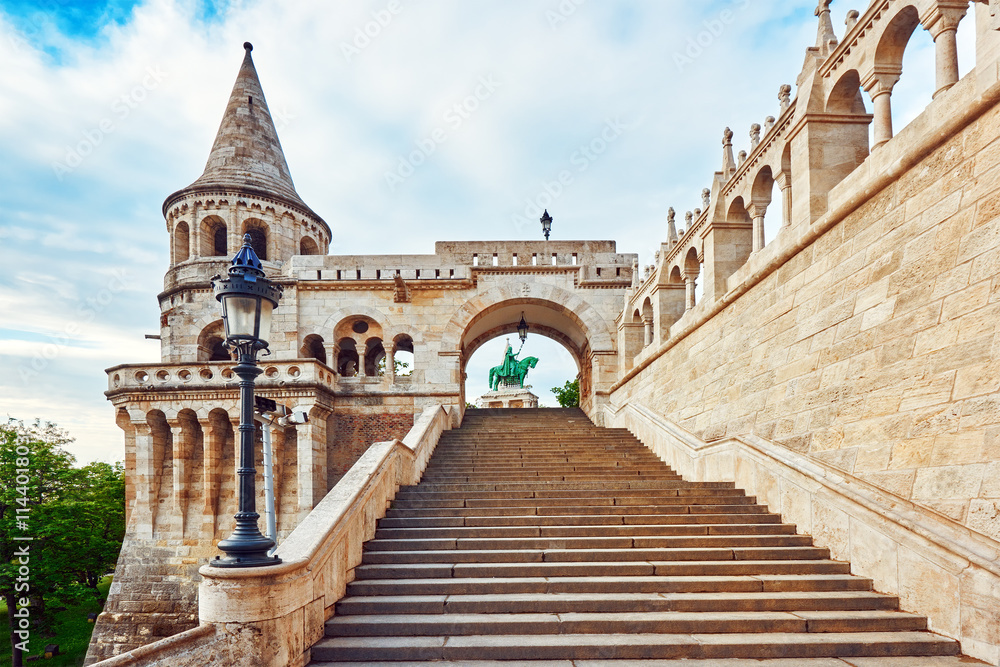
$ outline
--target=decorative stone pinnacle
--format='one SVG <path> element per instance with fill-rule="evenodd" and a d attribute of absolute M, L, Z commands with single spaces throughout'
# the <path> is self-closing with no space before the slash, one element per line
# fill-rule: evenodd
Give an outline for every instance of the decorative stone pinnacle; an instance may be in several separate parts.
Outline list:
<path fill-rule="evenodd" d="M 702 201 L 704 209 L 708 209 L 710 204 L 711 192 L 707 187 L 702 190 Z"/>
<path fill-rule="evenodd" d="M 827 56 L 837 46 L 837 38 L 834 31 L 829 7 L 832 0 L 821 0 L 815 11 L 815 15 L 819 18 L 816 47 L 822 56 Z"/>
<path fill-rule="evenodd" d="M 675 211 L 673 207 L 670 207 L 667 212 L 668 234 L 668 243 L 672 246 L 678 243 L 679 239 L 675 223 Z"/>
<path fill-rule="evenodd" d="M 733 156 L 732 142 L 733 134 L 732 130 L 726 126 L 724 131 L 723 140 L 723 157 L 722 174 L 728 179 L 736 169 L 736 165 Z"/>
<path fill-rule="evenodd" d="M 846 32 L 849 33 L 853 29 L 857 22 L 859 17 L 859 12 L 856 10 L 848 10 L 845 21 L 846 28 Z"/>
<path fill-rule="evenodd" d="M 692 225 L 694 215 L 692 211 L 687 211 L 685 214 L 685 223 L 689 230 Z"/>
<path fill-rule="evenodd" d="M 741 165 L 746 161 L 747 157 L 747 153 L 745 150 L 741 150 L 738 154 L 738 164 Z"/>
<path fill-rule="evenodd" d="M 768 133 L 774 126 L 776 121 L 775 117 L 771 116 L 767 116 L 765 120 L 764 129 L 765 133 Z"/>
<path fill-rule="evenodd" d="M 699 208 L 695 208 L 693 212 L 693 215 L 695 219 L 699 218 L 703 210 Z"/>
<path fill-rule="evenodd" d="M 779 89 L 778 98 L 780 102 L 781 113 L 787 110 L 790 105 L 791 93 L 792 88 L 790 84 L 782 84 Z"/>
<path fill-rule="evenodd" d="M 751 145 L 751 151 L 759 145 L 760 141 L 760 137 L 761 125 L 756 123 L 751 125 L 750 131 Z"/>

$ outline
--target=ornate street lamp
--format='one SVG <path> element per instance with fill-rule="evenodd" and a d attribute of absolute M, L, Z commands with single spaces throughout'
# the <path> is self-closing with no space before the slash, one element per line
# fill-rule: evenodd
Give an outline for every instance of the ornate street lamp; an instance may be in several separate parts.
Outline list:
<path fill-rule="evenodd" d="M 550 231 L 553 219 L 549 214 L 546 209 L 540 219 L 542 226 L 544 236 L 546 241 L 549 240 Z"/>
<path fill-rule="evenodd" d="M 528 332 L 529 326 L 525 320 L 523 310 L 522 312 L 520 320 L 517 326 L 517 330 L 522 346 L 526 340 Z"/>
<path fill-rule="evenodd" d="M 213 277 L 212 282 L 216 299 L 221 302 L 227 348 L 237 351 L 237 363 L 233 370 L 239 378 L 240 402 L 239 446 L 240 459 L 237 474 L 237 492 L 238 510 L 235 516 L 236 525 L 233 534 L 218 545 L 227 557 L 218 557 L 209 564 L 219 567 L 251 567 L 273 565 L 281 562 L 278 557 L 268 557 L 267 552 L 276 544 L 259 531 L 256 505 L 254 451 L 254 380 L 262 372 L 257 365 L 257 351 L 268 349 L 272 313 L 282 295 L 282 287 L 266 279 L 260 260 L 251 246 L 251 236 L 246 234 L 242 247 L 233 259 L 226 278 Z"/>

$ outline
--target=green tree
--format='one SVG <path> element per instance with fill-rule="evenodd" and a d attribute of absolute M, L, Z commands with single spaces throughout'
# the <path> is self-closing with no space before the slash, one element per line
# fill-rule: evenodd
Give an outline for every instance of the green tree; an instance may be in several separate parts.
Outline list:
<path fill-rule="evenodd" d="M 94 463 L 82 468 L 74 468 L 75 458 L 62 447 L 72 440 L 53 424 L 36 422 L 28 427 L 21 421 L 10 420 L 0 426 L 0 589 L 7 606 L 15 667 L 21 664 L 20 638 L 16 634 L 17 609 L 29 602 L 32 639 L 41 638 L 51 626 L 52 616 L 46 609 L 55 604 L 75 604 L 98 595 L 96 585 L 99 577 L 115 564 L 124 534 L 124 472 L 121 464 Z"/>
<path fill-rule="evenodd" d="M 550 390 L 555 396 L 561 407 L 566 408 L 579 407 L 580 396 L 579 393 L 579 379 L 571 381 L 567 381 L 563 387 L 555 387 Z"/>

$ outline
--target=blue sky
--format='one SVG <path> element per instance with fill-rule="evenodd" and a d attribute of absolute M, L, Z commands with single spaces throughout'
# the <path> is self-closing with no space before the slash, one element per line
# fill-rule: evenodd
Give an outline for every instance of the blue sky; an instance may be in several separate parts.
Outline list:
<path fill-rule="evenodd" d="M 203 167 L 248 39 L 255 44 L 254 57 L 299 194 L 333 227 L 333 253 L 431 253 L 436 240 L 538 239 L 538 223 L 524 212 L 579 149 L 612 121 L 625 130 L 553 203 L 553 239 L 615 239 L 621 252 L 637 252 L 646 265 L 665 235 L 666 208 L 693 209 L 721 161 L 720 135 L 727 124 L 736 134 L 736 150 L 748 147 L 748 126 L 778 112 L 778 85 L 794 82 L 815 32 L 814 2 L 758 0 L 419 0 L 285 3 L 247 0 L 219 3 L 176 0 L 0 2 L 0 180 L 0 415 L 55 421 L 78 439 L 74 448 L 80 461 L 122 459 L 123 444 L 104 394 L 108 366 L 158 359 L 158 344 L 143 337 L 158 332 L 157 295 L 167 266 L 167 234 L 159 207 L 167 195 L 197 178 Z M 930 98 L 934 55 L 929 35 L 917 29 L 892 101 L 898 122 L 911 120 Z M 577 369 L 559 345 L 534 337 L 524 351 L 544 359 L 529 380 L 543 400 Z M 439 126 L 448 137 L 413 174 L 390 188 L 388 173 Z M 456 123 L 448 111 L 485 82 L 492 82 L 476 109 Z M 470 363 L 470 378 L 498 362 L 503 342 L 481 348 Z M 962 72 L 971 64 L 970 20 L 960 31 Z M 839 33 L 849 5 L 835 2 L 833 16 Z"/>

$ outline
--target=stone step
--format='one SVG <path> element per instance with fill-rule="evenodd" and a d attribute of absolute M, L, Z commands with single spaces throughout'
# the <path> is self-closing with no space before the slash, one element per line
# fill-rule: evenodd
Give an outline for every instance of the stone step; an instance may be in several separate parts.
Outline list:
<path fill-rule="evenodd" d="M 775 524 L 638 525 L 586 526 L 535 526 L 431 527 L 378 527 L 375 536 L 375 540 L 426 539 L 497 538 L 594 537 L 598 538 L 611 537 L 621 538 L 661 536 L 666 537 L 724 535 L 795 535 L 795 526 L 791 524 Z"/>
<path fill-rule="evenodd" d="M 829 559 L 829 551 L 825 548 L 801 546 L 773 546 L 726 548 L 586 548 L 568 549 L 551 548 L 545 549 L 491 549 L 471 550 L 461 549 L 394 551 L 383 551 L 371 550 L 366 544 L 363 556 L 363 563 L 418 563 L 441 562 L 443 558 L 456 563 L 560 562 L 633 561 L 711 560 L 728 561 L 751 560 L 816 559 Z"/>
<path fill-rule="evenodd" d="M 566 634 L 599 633 L 603 634 L 688 633 L 806 633 L 901 632 L 925 630 L 927 623 L 925 617 L 889 610 L 851 611 L 740 612 L 732 611 L 704 612 L 631 612 L 599 613 L 573 612 L 561 614 L 527 613 L 499 614 L 494 613 L 347 615 L 334 617 L 326 624 L 328 636 L 424 636 L 441 635 L 456 636 L 510 634 Z"/>
<path fill-rule="evenodd" d="M 487 498 L 535 498 L 610 497 L 623 496 L 622 489 L 612 489 L 606 488 L 585 490 L 581 489 L 528 489 L 504 491 L 489 490 L 475 491 L 419 491 L 409 487 L 396 494 L 396 500 Z M 678 488 L 648 489 L 628 495 L 651 498 L 656 497 L 729 496 L 745 496 L 745 490 L 729 488 L 702 488 L 676 487 Z"/>
<path fill-rule="evenodd" d="M 973 665 L 988 665 L 983 662 L 959 655 L 945 656 L 924 656 L 835 658 L 749 659 L 729 658 L 713 659 L 710 663 L 702 662 L 703 667 L 969 667 Z M 638 659 L 616 660 L 595 659 L 591 660 L 516 660 L 517 667 L 700 667 L 689 660 L 644 660 Z M 512 662 L 500 660 L 461 660 L 405 661 L 363 661 L 311 662 L 312 667 L 427 667 L 511 667 Z"/>
<path fill-rule="evenodd" d="M 661 496 L 627 495 L 620 494 L 613 496 L 590 496 L 543 498 L 484 498 L 472 497 L 464 499 L 398 499 L 392 502 L 392 507 L 397 509 L 420 508 L 455 508 L 494 507 L 498 508 L 584 506 L 665 506 L 756 505 L 756 498 L 752 496 L 729 494 L 686 496 Z"/>
<path fill-rule="evenodd" d="M 798 575 L 805 576 L 849 575 L 851 566 L 847 563 L 821 559 L 799 560 L 789 559 L 760 561 L 655 561 L 529 562 L 484 563 L 470 562 L 392 563 L 364 563 L 355 569 L 356 579 L 410 579 L 418 576 L 431 578 L 538 577 L 556 580 L 566 577 L 607 577 L 661 576 L 714 577 L 750 576 L 760 577 Z"/>
<path fill-rule="evenodd" d="M 482 613 L 502 614 L 521 613 L 613 613 L 636 612 L 720 612 L 731 611 L 750 612 L 771 611 L 898 610 L 898 598 L 868 591 L 769 591 L 762 592 L 658 593 L 525 593 L 474 595 L 395 595 L 353 596 L 342 600 L 336 604 L 336 615 Z"/>
<path fill-rule="evenodd" d="M 545 516 L 537 515 L 500 516 L 486 515 L 481 516 L 385 517 L 378 524 L 386 528 L 479 526 L 488 527 L 515 526 L 579 526 L 602 525 L 689 525 L 741 525 L 748 526 L 780 523 L 780 515 L 759 513 L 751 514 L 742 513 L 738 514 L 656 514 L 634 515 L 630 514 L 582 515 L 578 516 L 566 515 Z"/>
<path fill-rule="evenodd" d="M 676 514 L 766 514 L 768 509 L 762 505 L 737 504 L 685 505 L 583 505 L 520 507 L 473 507 L 451 508 L 390 508 L 386 515 L 391 517 L 470 516 L 527 516 L 531 515 L 550 516 L 575 515 L 633 515 Z"/>
<path fill-rule="evenodd" d="M 638 489 L 649 490 L 672 489 L 734 489 L 733 482 L 704 482 L 694 483 L 681 480 L 624 480 L 615 481 L 576 483 L 570 482 L 539 482 L 539 481 L 516 483 L 505 482 L 501 483 L 471 483 L 433 484 L 428 482 L 417 487 L 401 487 L 408 490 L 417 489 L 430 492 L 445 491 L 466 491 L 470 492 L 491 491 L 514 491 L 527 490 L 531 491 L 570 490 L 593 490 Z"/>
<path fill-rule="evenodd" d="M 679 577 L 655 576 L 592 576 L 577 577 L 518 577 L 512 576 L 483 578 L 469 577 L 395 579 L 386 578 L 374 579 L 359 578 L 348 584 L 348 594 L 362 596 L 389 595 L 479 595 L 505 593 L 687 593 L 730 592 L 815 591 L 869 591 L 873 588 L 871 580 L 850 575 L 695 576 Z"/>
<path fill-rule="evenodd" d="M 418 637 L 412 636 L 380 637 L 324 637 L 312 647 L 314 660 L 353 660 L 357 661 L 400 660 L 583 660 L 597 657 L 621 660 L 646 659 L 709 659 L 741 657 L 770 658 L 806 658 L 839 656 L 954 655 L 958 653 L 958 643 L 927 632 L 864 633 L 793 633 L 707 634 L 674 635 L 668 634 L 639 634 L 491 635 Z"/>
<path fill-rule="evenodd" d="M 612 549 L 645 549 L 656 548 L 675 549 L 763 547 L 808 547 L 813 544 L 810 536 L 794 535 L 728 535 L 604 537 L 473 537 L 414 539 L 416 538 L 388 539 L 376 538 L 365 543 L 364 549 L 377 552 L 388 551 L 483 550 L 526 550 L 579 549 L 583 550 Z"/>

